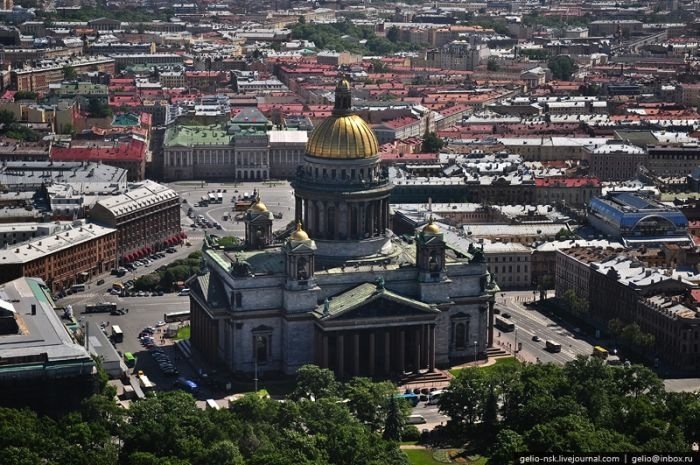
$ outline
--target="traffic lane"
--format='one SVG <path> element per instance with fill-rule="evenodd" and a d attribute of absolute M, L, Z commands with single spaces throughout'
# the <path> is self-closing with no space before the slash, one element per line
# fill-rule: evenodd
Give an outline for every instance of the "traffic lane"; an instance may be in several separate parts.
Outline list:
<path fill-rule="evenodd" d="M 185 258 L 192 253 L 201 250 L 201 241 L 193 238 L 190 242 L 192 246 L 178 246 L 175 253 L 167 254 L 164 258 L 158 259 L 148 267 L 141 266 L 121 277 L 105 273 L 93 277 L 86 285 L 86 291 L 72 294 L 57 300 L 57 302 L 61 307 L 69 304 L 73 306 L 74 313 L 81 312 L 87 304 L 103 302 L 105 297 L 110 298 L 117 298 L 108 292 L 111 289 L 114 282 L 123 282 L 130 279 L 135 280 L 144 275 L 154 272 L 161 266 L 166 266 L 176 260 Z M 100 279 L 104 279 L 106 283 L 98 285 L 94 284 Z"/>
<path fill-rule="evenodd" d="M 561 343 L 563 347 L 567 345 L 574 354 L 581 354 L 588 355 L 592 353 L 593 344 L 585 336 L 578 332 L 561 325 L 559 321 L 550 318 L 531 307 L 523 307 L 512 302 L 506 306 L 506 312 L 511 313 L 511 318 L 525 329 L 537 335 L 546 340 L 545 336 L 556 341 Z M 501 304 L 501 313 L 504 311 Z"/>
<path fill-rule="evenodd" d="M 518 342 L 524 344 L 522 353 L 528 361 L 535 361 L 538 357 L 542 362 L 550 360 L 561 364 L 573 360 L 578 354 L 589 355 L 592 351 L 592 345 L 585 341 L 580 339 L 568 330 L 535 310 L 525 310 L 510 306 L 499 305 L 501 312 L 501 316 L 506 312 L 511 314 L 510 320 L 516 325 Z M 551 340 L 562 345 L 562 351 L 558 353 L 551 353 L 544 350 L 546 340 Z M 511 344 L 511 351 L 516 345 L 516 331 L 501 337 Z M 536 342 L 531 339 L 537 335 L 542 341 Z"/>
<path fill-rule="evenodd" d="M 445 415 L 440 413 L 437 405 L 430 405 L 426 402 L 419 402 L 411 411 L 411 415 L 421 415 L 426 421 L 426 423 L 414 425 L 421 431 L 424 429 L 432 430 L 437 426 L 446 424 L 449 418 Z"/>

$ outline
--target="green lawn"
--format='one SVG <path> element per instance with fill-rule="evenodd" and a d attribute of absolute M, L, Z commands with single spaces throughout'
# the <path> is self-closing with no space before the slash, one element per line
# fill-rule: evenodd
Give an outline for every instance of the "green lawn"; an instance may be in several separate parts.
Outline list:
<path fill-rule="evenodd" d="M 403 449 L 403 452 L 407 455 L 410 465 L 443 465 L 442 462 L 437 461 L 433 458 L 432 451 L 425 449 Z"/>
<path fill-rule="evenodd" d="M 516 366 L 520 364 L 518 360 L 513 357 L 503 357 L 505 358 L 500 358 L 496 360 L 495 364 L 478 369 L 483 370 L 487 372 L 491 371 L 497 366 Z M 457 368 L 449 371 L 453 376 L 457 376 L 458 374 L 463 368 Z"/>
<path fill-rule="evenodd" d="M 190 338 L 190 335 L 191 329 L 189 325 L 188 326 L 184 326 L 178 329 L 176 340 L 185 340 Z"/>

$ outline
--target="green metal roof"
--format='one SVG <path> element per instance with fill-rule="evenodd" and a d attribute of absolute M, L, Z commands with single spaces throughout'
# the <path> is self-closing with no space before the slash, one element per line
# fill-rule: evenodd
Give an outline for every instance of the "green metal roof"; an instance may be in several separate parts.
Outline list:
<path fill-rule="evenodd" d="M 328 301 L 328 311 L 325 310 L 326 303 L 319 305 L 315 310 L 316 315 L 321 319 L 326 319 L 335 317 L 348 312 L 365 304 L 378 299 L 383 299 L 393 301 L 407 307 L 428 313 L 439 313 L 438 309 L 431 305 L 396 293 L 388 290 L 373 283 L 364 283 L 334 297 Z"/>
<path fill-rule="evenodd" d="M 220 125 L 210 125 L 208 126 L 175 126 L 167 130 L 164 137 L 164 147 L 176 147 L 174 146 L 188 147 L 208 145 L 216 145 L 221 146 L 230 144 L 232 136 L 225 131 Z"/>

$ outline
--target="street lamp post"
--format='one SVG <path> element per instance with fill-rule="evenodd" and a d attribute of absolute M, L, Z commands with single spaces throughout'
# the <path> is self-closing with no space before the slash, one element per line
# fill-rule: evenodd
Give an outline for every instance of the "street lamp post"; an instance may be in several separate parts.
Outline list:
<path fill-rule="evenodd" d="M 474 363 L 476 363 L 477 359 L 477 349 L 478 341 L 474 341 Z"/>
<path fill-rule="evenodd" d="M 513 351 L 514 355 L 517 355 L 517 349 L 518 345 L 517 338 L 517 328 L 515 328 L 514 333 L 514 344 Z"/>

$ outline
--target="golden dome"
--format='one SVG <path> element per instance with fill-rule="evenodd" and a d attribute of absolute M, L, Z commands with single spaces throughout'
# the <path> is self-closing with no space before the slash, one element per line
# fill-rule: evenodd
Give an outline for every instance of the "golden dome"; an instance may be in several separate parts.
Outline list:
<path fill-rule="evenodd" d="M 290 239 L 296 241 L 302 241 L 309 240 L 309 237 L 307 233 L 302 229 L 302 225 L 300 221 L 298 221 L 296 225 L 296 230 L 291 234 Z"/>
<path fill-rule="evenodd" d="M 352 99 L 350 82 L 343 78 L 338 84 L 335 91 L 335 103 L 332 115 L 323 121 L 312 133 L 307 143 L 306 150 L 309 155 L 322 158 L 351 159 L 367 158 L 376 156 L 379 150 L 379 145 L 375 134 L 366 122 L 360 117 L 352 112 Z"/>
<path fill-rule="evenodd" d="M 432 218 L 431 218 L 429 223 L 423 228 L 422 232 L 424 233 L 436 235 L 436 234 L 440 234 L 440 230 L 438 226 L 434 223 Z"/>
<path fill-rule="evenodd" d="M 312 156 L 324 158 L 353 159 L 373 157 L 377 155 L 379 147 L 377 139 L 373 131 L 362 118 L 354 114 L 339 116 L 334 115 L 324 120 L 312 133 L 306 147 L 307 153 Z"/>
<path fill-rule="evenodd" d="M 262 213 L 267 212 L 268 212 L 268 208 L 266 206 L 261 200 L 259 196 L 256 198 L 256 202 L 252 205 L 250 209 L 253 211 Z"/>

